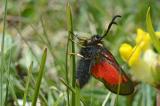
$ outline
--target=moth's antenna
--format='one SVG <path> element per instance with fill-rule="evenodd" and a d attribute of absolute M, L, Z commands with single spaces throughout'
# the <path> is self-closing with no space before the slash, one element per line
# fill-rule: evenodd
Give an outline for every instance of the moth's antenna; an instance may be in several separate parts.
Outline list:
<path fill-rule="evenodd" d="M 74 34 L 74 38 L 75 37 L 79 40 L 84 40 L 82 39 L 79 37 L 77 36 L 79 35 L 72 33 L 74 32 L 70 32 L 73 36 Z"/>
<path fill-rule="evenodd" d="M 112 25 L 115 24 L 117 25 L 116 21 L 115 23 L 116 18 L 121 17 L 120 15 L 115 15 L 117 16 L 114 16 L 112 20 L 108 26 L 107 30 L 106 30 L 100 40 L 102 40 L 108 33 L 109 32 Z"/>
<path fill-rule="evenodd" d="M 79 40 L 81 40 L 81 38 L 79 38 L 77 34 L 74 34 L 74 33 L 70 31 L 71 34 L 75 36 L 73 37 L 75 37 Z"/>

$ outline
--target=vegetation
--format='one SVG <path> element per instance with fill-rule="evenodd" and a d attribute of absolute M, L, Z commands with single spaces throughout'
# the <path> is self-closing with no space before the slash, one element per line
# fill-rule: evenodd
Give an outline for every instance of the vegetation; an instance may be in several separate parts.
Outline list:
<path fill-rule="evenodd" d="M 0 3 L 0 60 L 0 106 L 25 106 L 30 105 L 35 106 L 39 104 L 42 106 L 112 106 L 116 105 L 119 106 L 156 106 L 160 105 L 160 79 L 160 18 L 159 20 L 160 14 L 157 12 L 160 11 L 159 1 L 150 0 L 125 0 L 121 1 L 117 0 L 40 0 L 1 0 Z M 122 96 L 114 94 L 107 90 L 102 83 L 94 78 L 91 78 L 88 84 L 84 88 L 80 89 L 76 85 L 76 80 L 75 76 L 78 57 L 80 56 L 72 55 L 72 53 L 78 53 L 80 47 L 78 40 L 74 37 L 73 33 L 77 34 L 79 37 L 88 38 L 95 34 L 101 35 L 108 25 L 114 15 L 119 15 L 123 16 L 117 21 L 118 25 L 114 25 L 111 29 L 108 36 L 104 40 L 104 44 L 114 56 L 120 65 L 133 81 L 135 85 L 135 92 L 128 96 Z"/>

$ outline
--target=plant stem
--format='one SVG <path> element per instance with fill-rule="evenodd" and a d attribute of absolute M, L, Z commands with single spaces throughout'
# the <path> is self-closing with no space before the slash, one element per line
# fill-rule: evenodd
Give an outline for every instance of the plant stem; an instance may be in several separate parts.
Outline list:
<path fill-rule="evenodd" d="M 72 34 L 73 30 L 72 17 L 72 15 L 70 5 L 71 4 L 67 3 L 67 11 L 66 9 L 67 17 L 67 21 L 68 35 L 69 39 L 71 37 L 72 40 L 74 40 L 74 35 Z M 72 63 L 71 61 L 72 65 L 72 86 L 75 90 L 76 86 L 75 81 L 76 81 L 75 76 L 76 65 L 75 60 L 75 56 L 73 55 L 71 59 L 72 59 Z M 73 91 L 72 93 L 72 106 L 75 106 L 76 101 L 75 97 L 76 99 L 76 95 Z M 71 42 L 71 52 L 74 53 L 75 53 L 75 47 L 74 42 Z"/>
<path fill-rule="evenodd" d="M 68 72 L 68 60 L 69 46 L 69 37 L 71 36 L 68 36 L 67 44 L 66 53 L 65 66 L 66 73 L 65 74 L 67 75 L 65 75 L 68 86 L 69 85 L 69 81 L 68 74 L 69 70 Z M 69 90 L 67 86 L 67 96 L 68 106 L 70 106 L 69 101 Z M 69 34 L 68 33 L 68 35 L 69 35 Z"/>
<path fill-rule="evenodd" d="M 156 100 L 157 98 L 156 102 L 156 106 L 160 106 L 160 90 L 157 90 L 157 95 Z"/>
<path fill-rule="evenodd" d="M 7 9 L 7 1 L 9 0 L 5 0 L 5 8 L 4 12 L 3 25 L 3 32 L 2 37 L 1 50 L 1 64 L 0 77 L 0 105 L 3 106 L 3 78 L 4 64 L 4 50 L 5 36 L 6 23 Z"/>

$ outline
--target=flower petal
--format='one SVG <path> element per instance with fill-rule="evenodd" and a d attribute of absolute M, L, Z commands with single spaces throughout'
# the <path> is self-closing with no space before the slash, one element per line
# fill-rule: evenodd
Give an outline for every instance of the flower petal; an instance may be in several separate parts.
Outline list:
<path fill-rule="evenodd" d="M 136 44 L 141 47 L 144 52 L 148 47 L 149 49 L 150 43 L 150 39 L 151 41 L 150 37 L 148 33 L 143 31 L 142 29 L 137 29 L 137 35 L 136 40 Z"/>
<path fill-rule="evenodd" d="M 135 46 L 132 50 L 132 51 L 128 59 L 128 64 L 131 66 L 136 62 L 139 60 L 141 53 L 142 50 L 140 46 Z"/>
<path fill-rule="evenodd" d="M 120 54 L 123 60 L 127 62 L 129 57 L 131 53 L 133 48 L 132 47 L 132 46 L 126 43 L 125 43 L 121 45 L 119 49 Z"/>

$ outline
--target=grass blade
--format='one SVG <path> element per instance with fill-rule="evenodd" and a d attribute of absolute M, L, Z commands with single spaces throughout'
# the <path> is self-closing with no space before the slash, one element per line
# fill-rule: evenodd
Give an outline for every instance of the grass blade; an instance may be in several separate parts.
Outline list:
<path fill-rule="evenodd" d="M 111 94 L 111 92 L 109 92 L 106 97 L 104 101 L 103 102 L 102 106 L 106 106 L 106 104 Z"/>
<path fill-rule="evenodd" d="M 67 15 L 67 23 L 68 33 L 68 37 L 72 39 L 74 41 L 73 29 L 72 18 L 71 8 L 69 3 L 67 3 L 67 7 L 66 11 Z M 75 84 L 76 80 L 76 77 L 75 79 L 76 71 L 75 73 L 76 69 L 76 66 L 75 55 L 72 55 L 72 86 L 75 90 L 76 86 L 76 82 Z M 73 93 L 72 91 L 72 106 L 75 106 L 77 104 L 76 101 L 76 93 Z M 71 49 L 72 47 L 71 52 L 74 53 L 75 53 L 75 46 L 74 42 L 71 42 Z M 80 106 L 80 102 L 79 100 L 79 104 Z"/>
<path fill-rule="evenodd" d="M 77 85 L 75 89 L 76 90 L 76 94 L 75 97 L 76 95 L 75 100 L 76 98 L 75 103 L 76 105 L 74 106 L 80 106 L 80 89 Z"/>
<path fill-rule="evenodd" d="M 68 37 L 66 51 L 66 58 L 65 62 L 66 62 L 65 66 L 66 74 L 65 72 L 66 76 L 65 74 L 67 85 L 69 85 L 69 81 L 68 74 L 69 73 L 68 68 L 69 68 L 68 65 L 68 61 L 69 47 L 71 35 L 70 31 L 73 31 L 72 24 L 71 9 L 70 11 L 69 3 L 67 3 L 66 10 L 67 23 L 68 33 Z M 67 86 L 67 96 L 68 106 L 70 106 L 69 100 L 70 102 L 69 95 L 69 89 Z M 73 94 L 73 91 L 72 92 Z"/>
<path fill-rule="evenodd" d="M 66 52 L 65 65 L 65 71 L 66 71 L 65 75 L 67 84 L 69 85 L 69 81 L 68 74 L 69 73 L 68 68 L 68 61 L 69 47 L 69 37 L 68 35 L 67 45 Z M 69 89 L 67 87 L 67 96 L 68 106 L 70 106 L 69 101 L 70 100 L 69 97 Z"/>
<path fill-rule="evenodd" d="M 52 47 L 51 43 L 48 37 L 47 30 L 46 32 L 45 24 L 42 17 L 41 16 L 40 21 L 42 26 L 44 38 L 45 38 L 46 42 L 45 44 L 47 45 L 49 52 L 50 52 L 53 59 L 54 61 L 56 57 L 52 51 L 53 50 Z"/>
<path fill-rule="evenodd" d="M 7 71 L 6 71 L 8 76 L 7 77 L 6 89 L 6 93 L 5 100 L 4 104 L 7 105 L 7 100 L 9 96 L 8 93 L 9 95 L 8 91 L 9 93 L 9 88 L 10 78 L 11 70 L 10 72 L 11 59 L 12 50 L 13 49 L 9 50 L 9 57 L 8 61 L 7 65 L 8 63 L 7 67 Z"/>
<path fill-rule="evenodd" d="M 23 37 L 21 31 L 20 30 L 16 28 L 17 32 L 20 37 L 28 47 L 31 52 L 35 58 L 39 66 L 40 64 L 39 60 L 37 56 L 34 52 L 34 51 L 31 46 L 30 46 L 28 41 Z"/>
<path fill-rule="evenodd" d="M 13 99 L 15 102 L 16 106 L 19 106 L 17 96 L 13 85 L 11 84 L 13 83 L 9 83 L 9 88 L 11 92 L 12 97 L 13 95 Z"/>
<path fill-rule="evenodd" d="M 31 77 L 32 71 L 33 63 L 32 61 L 29 67 L 27 80 L 24 94 L 23 101 L 23 106 L 25 106 L 26 102 L 26 97 L 28 93 L 29 88 L 29 84 Z"/>
<path fill-rule="evenodd" d="M 150 35 L 153 45 L 160 54 L 160 42 L 158 40 L 158 38 L 157 38 L 153 28 L 152 22 L 150 14 L 150 8 L 149 6 L 146 16 L 146 23 L 147 29 Z"/>
<path fill-rule="evenodd" d="M 81 101 L 84 105 L 84 106 L 88 106 L 87 105 L 85 102 L 84 98 L 81 96 L 79 90 L 80 92 L 79 88 L 75 87 L 77 88 L 75 89 L 64 81 L 61 77 L 60 80 L 69 90 L 70 90 L 74 93 L 78 94 L 76 95 L 78 99 L 77 100 L 79 101 L 75 102 L 78 104 L 74 106 L 80 105 L 80 99 Z"/>
<path fill-rule="evenodd" d="M 32 102 L 32 106 L 36 106 L 37 99 L 39 94 L 40 86 L 44 72 L 44 69 L 47 55 L 47 48 L 45 48 L 44 52 L 42 57 L 40 66 L 39 71 L 38 77 L 36 81 L 36 85 L 33 97 Z"/>
<path fill-rule="evenodd" d="M 5 7 L 4 12 L 3 25 L 3 32 L 2 37 L 1 50 L 1 64 L 0 77 L 0 105 L 3 106 L 4 101 L 3 100 L 3 78 L 4 74 L 3 76 L 4 72 L 3 74 L 5 68 L 4 67 L 4 45 L 5 41 L 4 43 L 5 36 L 6 24 L 7 8 L 7 4 L 8 0 L 5 0 Z"/>
<path fill-rule="evenodd" d="M 40 99 L 44 102 L 44 106 L 48 106 L 47 103 L 47 101 L 43 93 L 42 92 L 41 90 L 39 93 L 39 95 Z M 31 85 L 34 89 L 34 85 L 36 84 L 36 80 L 35 82 L 33 75 L 31 73 L 31 83 L 32 81 Z"/>
<path fill-rule="evenodd" d="M 76 92 L 74 88 L 68 84 L 62 79 L 59 80 L 70 90 L 74 93 Z"/>

